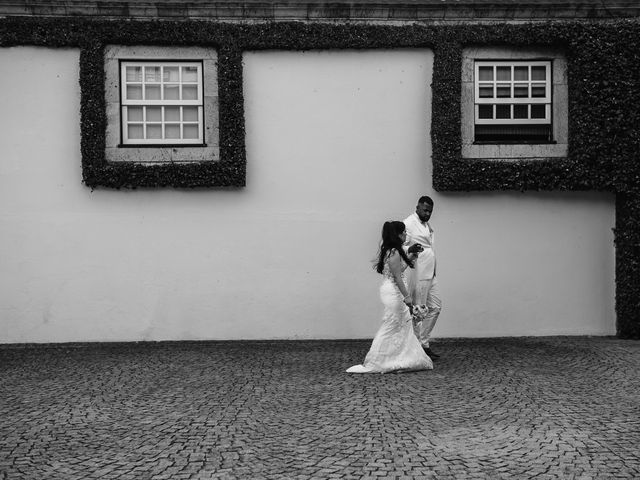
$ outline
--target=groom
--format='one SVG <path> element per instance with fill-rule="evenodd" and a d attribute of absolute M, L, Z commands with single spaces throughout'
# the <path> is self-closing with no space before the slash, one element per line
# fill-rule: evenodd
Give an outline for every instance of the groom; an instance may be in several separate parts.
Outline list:
<path fill-rule="evenodd" d="M 426 305 L 428 309 L 427 315 L 423 321 L 415 325 L 414 331 L 428 356 L 434 361 L 440 356 L 431 350 L 429 343 L 430 334 L 434 327 L 440 313 L 442 305 L 436 274 L 436 259 L 433 247 L 434 239 L 434 232 L 428 222 L 433 211 L 433 200 L 428 196 L 421 196 L 418 201 L 415 212 L 404 220 L 407 236 L 405 245 L 421 244 L 424 250 L 420 252 L 414 268 L 407 271 L 409 292 L 412 296 L 414 305 Z"/>

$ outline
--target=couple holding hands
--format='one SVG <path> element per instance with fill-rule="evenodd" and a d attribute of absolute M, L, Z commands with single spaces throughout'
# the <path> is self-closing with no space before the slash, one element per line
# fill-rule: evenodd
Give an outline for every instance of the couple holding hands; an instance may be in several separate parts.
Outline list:
<path fill-rule="evenodd" d="M 402 222 L 398 221 L 385 222 L 375 270 L 384 277 L 380 289 L 380 297 L 384 307 L 383 321 L 362 364 L 351 367 L 346 372 L 353 373 L 378 373 L 433 369 L 433 361 L 440 356 L 430 349 L 429 338 L 441 310 L 441 302 L 436 275 L 436 261 L 433 247 L 434 233 L 428 222 L 433 211 L 433 200 L 427 196 L 422 196 L 418 201 L 415 212 Z"/>

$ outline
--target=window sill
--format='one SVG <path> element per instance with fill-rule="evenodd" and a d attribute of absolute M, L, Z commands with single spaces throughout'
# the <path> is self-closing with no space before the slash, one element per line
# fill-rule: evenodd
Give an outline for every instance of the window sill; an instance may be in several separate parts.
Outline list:
<path fill-rule="evenodd" d="M 203 148 L 209 146 L 205 143 L 199 143 L 197 144 L 118 144 L 116 148 L 154 148 L 158 149 L 167 148 Z"/>

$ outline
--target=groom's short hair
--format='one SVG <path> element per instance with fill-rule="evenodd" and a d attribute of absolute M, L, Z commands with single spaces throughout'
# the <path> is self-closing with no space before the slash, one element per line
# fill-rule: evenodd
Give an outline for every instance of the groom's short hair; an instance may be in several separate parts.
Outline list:
<path fill-rule="evenodd" d="M 418 204 L 426 203 L 432 206 L 435 204 L 431 198 L 431 197 L 424 195 L 426 196 L 421 196 L 418 201 Z"/>

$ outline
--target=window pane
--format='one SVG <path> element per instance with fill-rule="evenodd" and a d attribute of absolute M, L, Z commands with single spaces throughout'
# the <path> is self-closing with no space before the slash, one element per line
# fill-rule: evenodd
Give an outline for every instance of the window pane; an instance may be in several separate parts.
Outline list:
<path fill-rule="evenodd" d="M 147 139 L 162 139 L 162 126 L 160 125 L 147 125 Z"/>
<path fill-rule="evenodd" d="M 142 80 L 142 68 L 140 67 L 127 66 L 126 69 L 126 81 L 129 82 L 141 82 Z"/>
<path fill-rule="evenodd" d="M 546 105 L 542 104 L 532 104 L 531 107 L 531 118 L 534 119 L 542 119 L 546 118 L 545 111 L 546 113 Z"/>
<path fill-rule="evenodd" d="M 528 84 L 524 83 L 526 84 L 514 84 L 514 97 L 519 98 L 528 97 Z"/>
<path fill-rule="evenodd" d="M 182 81 L 185 82 L 197 82 L 198 80 L 198 74 L 197 76 L 198 69 L 195 67 L 183 67 L 182 74 Z"/>
<path fill-rule="evenodd" d="M 160 94 L 160 86 L 158 85 L 145 85 L 145 100 L 159 100 L 161 99 Z"/>
<path fill-rule="evenodd" d="M 180 137 L 180 125 L 178 124 L 166 124 L 165 127 L 165 138 L 168 139 L 179 139 Z"/>
<path fill-rule="evenodd" d="M 129 121 L 143 121 L 143 107 L 133 106 L 129 106 L 131 107 L 127 107 L 127 117 Z"/>
<path fill-rule="evenodd" d="M 160 83 L 160 67 L 144 67 L 144 81 L 147 82 L 155 82 Z"/>
<path fill-rule="evenodd" d="M 143 131 L 143 126 L 140 124 L 129 124 L 128 127 L 128 138 L 131 139 L 142 139 L 144 138 Z"/>
<path fill-rule="evenodd" d="M 496 96 L 500 98 L 510 97 L 511 95 L 511 88 L 509 84 L 498 84 L 497 87 L 497 94 Z"/>
<path fill-rule="evenodd" d="M 179 82 L 179 72 L 178 67 L 164 67 L 164 71 L 163 78 L 164 82 Z"/>
<path fill-rule="evenodd" d="M 487 66 L 480 66 L 479 69 L 479 81 L 493 81 L 493 67 Z"/>
<path fill-rule="evenodd" d="M 197 139 L 199 138 L 198 131 L 198 125 L 185 124 L 184 127 L 184 134 L 183 138 L 186 139 Z"/>
<path fill-rule="evenodd" d="M 146 121 L 151 122 L 158 122 L 162 121 L 161 107 L 157 106 L 157 107 L 153 106 L 155 107 L 146 107 Z"/>
<path fill-rule="evenodd" d="M 513 106 L 514 110 L 514 119 L 527 119 L 528 117 L 528 105 L 524 104 L 516 104 Z"/>
<path fill-rule="evenodd" d="M 547 88 L 543 85 L 532 85 L 532 91 L 531 96 L 535 98 L 540 98 L 545 97 L 546 89 Z"/>
<path fill-rule="evenodd" d="M 182 99 L 185 100 L 197 100 L 198 98 L 198 93 L 197 86 L 193 85 L 183 85 L 182 90 Z"/>
<path fill-rule="evenodd" d="M 507 67 L 501 66 L 503 67 L 497 67 L 496 70 L 496 76 L 498 81 L 510 81 L 511 79 L 511 67 Z"/>
<path fill-rule="evenodd" d="M 493 105 L 479 105 L 478 108 L 479 108 L 478 115 L 480 119 L 493 119 Z"/>
<path fill-rule="evenodd" d="M 499 105 L 496 105 L 496 119 L 510 119 L 511 117 L 511 112 L 510 105 L 501 104 L 497 104 Z"/>
<path fill-rule="evenodd" d="M 493 86 L 480 86 L 479 90 L 479 94 L 480 98 L 492 98 L 493 96 Z"/>
<path fill-rule="evenodd" d="M 179 108 L 181 107 L 165 107 L 165 121 L 180 121 L 180 113 Z"/>
<path fill-rule="evenodd" d="M 198 107 L 183 107 L 183 121 L 198 121 Z"/>
<path fill-rule="evenodd" d="M 524 66 L 515 66 L 514 69 L 514 80 L 519 81 L 524 81 L 528 80 L 528 67 Z"/>
<path fill-rule="evenodd" d="M 141 100 L 142 98 L 142 88 L 141 86 L 133 85 L 127 85 L 126 92 L 126 98 L 130 100 Z"/>
<path fill-rule="evenodd" d="M 179 85 L 165 85 L 164 88 L 164 99 L 167 100 L 179 100 Z"/>
<path fill-rule="evenodd" d="M 159 67 L 145 67 L 145 82 L 160 82 L 160 72 L 161 68 Z"/>
<path fill-rule="evenodd" d="M 532 66 L 531 69 L 531 79 L 541 81 L 539 80 L 545 81 L 546 79 L 546 67 L 544 66 Z"/>

